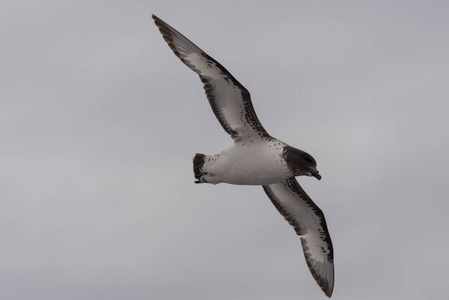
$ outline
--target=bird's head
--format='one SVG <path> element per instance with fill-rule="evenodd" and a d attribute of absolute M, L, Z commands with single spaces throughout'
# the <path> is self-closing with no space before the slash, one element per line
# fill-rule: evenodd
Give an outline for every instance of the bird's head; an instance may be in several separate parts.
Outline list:
<path fill-rule="evenodd" d="M 300 176 L 304 175 L 308 176 L 312 176 L 320 180 L 321 176 L 317 168 L 317 164 L 314 158 L 308 153 L 298 149 L 288 146 L 284 147 L 284 155 L 283 153 L 284 158 L 292 172 L 293 172 L 294 176 Z"/>

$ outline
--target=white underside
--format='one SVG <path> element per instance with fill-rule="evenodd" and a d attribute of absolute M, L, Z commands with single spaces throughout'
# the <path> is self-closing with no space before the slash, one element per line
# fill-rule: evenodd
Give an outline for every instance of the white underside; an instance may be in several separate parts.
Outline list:
<path fill-rule="evenodd" d="M 221 183 L 225 183 L 241 185 L 265 185 L 272 184 L 293 176 L 282 157 L 284 143 L 276 140 L 258 140 L 254 141 L 237 142 L 231 147 L 218 154 L 207 157 L 202 171 L 208 174 L 204 176 L 207 182 L 214 184 Z"/>

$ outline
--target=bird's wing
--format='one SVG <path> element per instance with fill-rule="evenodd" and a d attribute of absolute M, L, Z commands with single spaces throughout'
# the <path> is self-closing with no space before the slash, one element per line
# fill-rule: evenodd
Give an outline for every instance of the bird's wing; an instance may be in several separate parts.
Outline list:
<path fill-rule="evenodd" d="M 320 209 L 303 190 L 294 177 L 269 185 L 263 187 L 266 193 L 278 210 L 295 230 L 298 235 L 301 236 L 301 240 L 306 262 L 315 280 L 329 298 L 332 294 L 334 283 L 334 274 L 333 249 L 331 239 L 327 227 L 324 215 Z"/>
<path fill-rule="evenodd" d="M 269 136 L 260 122 L 254 110 L 248 90 L 243 86 L 219 63 L 184 36 L 162 20 L 154 15 L 152 15 L 154 20 L 165 40 L 178 58 L 191 69 L 198 74 L 203 83 L 206 94 L 213 111 L 225 131 L 236 141 L 246 140 L 255 137 L 267 137 Z"/>

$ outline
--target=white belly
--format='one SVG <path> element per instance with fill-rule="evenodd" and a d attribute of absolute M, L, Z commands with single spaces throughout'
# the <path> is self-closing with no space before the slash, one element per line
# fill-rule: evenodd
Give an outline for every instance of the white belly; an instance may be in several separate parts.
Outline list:
<path fill-rule="evenodd" d="M 222 182 L 241 185 L 268 185 L 283 180 L 292 176 L 292 174 L 288 169 L 282 157 L 282 153 L 284 144 L 275 140 L 273 141 L 265 141 L 249 143 L 245 144 L 241 143 L 236 143 L 231 147 L 223 151 L 216 156 L 216 160 L 207 167 L 207 172 L 213 175 L 207 179 L 211 183 L 218 183 Z"/>

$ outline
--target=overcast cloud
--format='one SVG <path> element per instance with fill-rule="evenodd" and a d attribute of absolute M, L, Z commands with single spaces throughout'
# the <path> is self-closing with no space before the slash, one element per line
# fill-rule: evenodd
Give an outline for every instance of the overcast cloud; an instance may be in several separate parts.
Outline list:
<path fill-rule="evenodd" d="M 301 185 L 325 213 L 334 245 L 336 277 L 333 299 L 442 299 L 447 296 L 449 236 L 448 193 L 449 2 L 443 1 L 220 1 L 42 1 L 0 1 L 0 249 L 0 299 L 27 299 L 109 299 L 326 299 L 307 269 L 298 237 L 259 187 L 194 184 L 191 159 L 196 152 L 214 154 L 233 144 L 212 113 L 197 75 L 181 63 L 168 48 L 151 19 L 152 12 L 176 28 L 220 62 L 250 91 L 259 119 L 270 134 L 315 156 L 323 179 L 297 178 Z"/>

